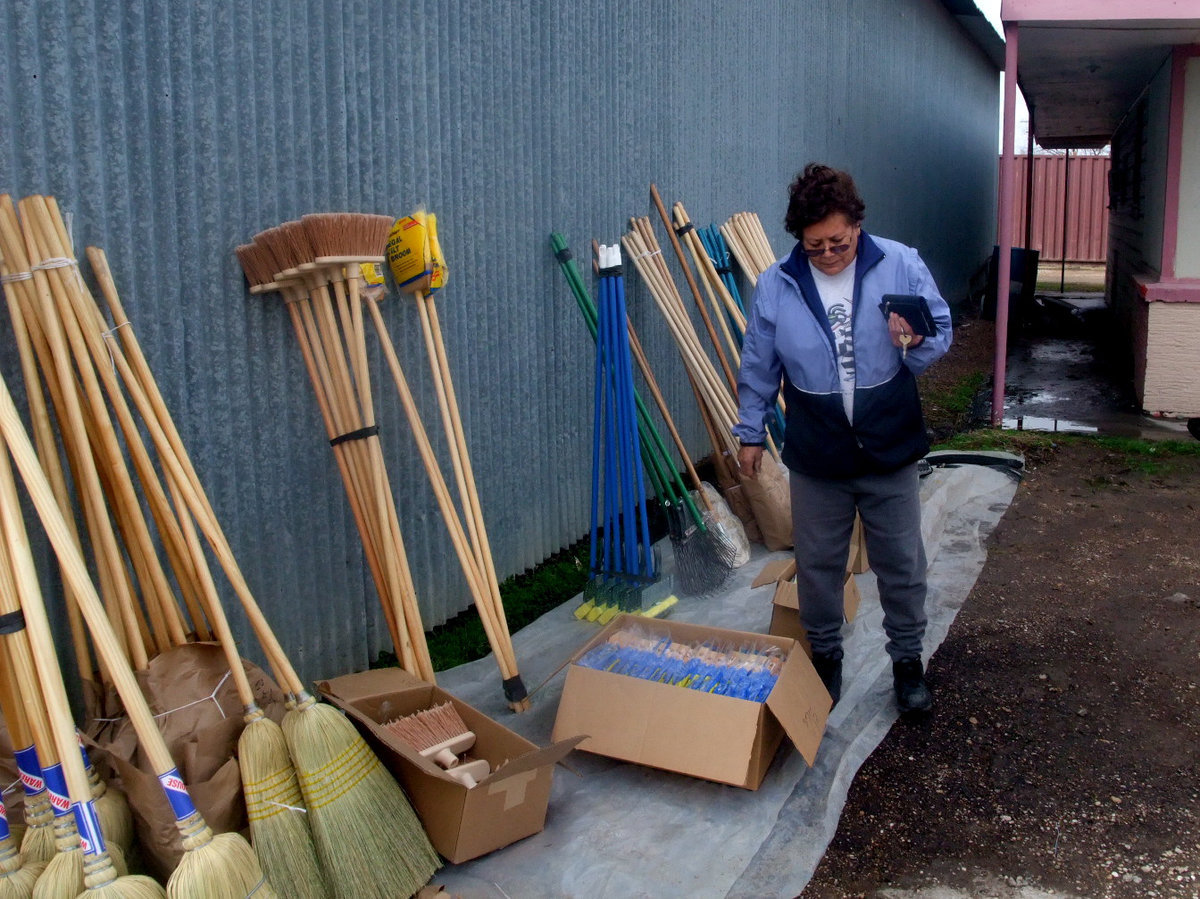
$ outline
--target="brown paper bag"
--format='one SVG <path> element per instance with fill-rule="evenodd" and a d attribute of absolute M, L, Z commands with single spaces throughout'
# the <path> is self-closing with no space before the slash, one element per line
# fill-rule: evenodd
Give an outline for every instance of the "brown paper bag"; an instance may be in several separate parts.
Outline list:
<path fill-rule="evenodd" d="M 216 643 L 195 643 L 173 648 L 155 657 L 137 676 L 169 750 L 195 804 L 214 833 L 242 831 L 248 824 L 238 765 L 234 757 L 238 738 L 244 726 L 242 703 L 233 684 L 223 650 Z M 127 718 L 99 723 L 94 756 L 104 759 L 116 773 L 117 786 L 127 795 L 146 866 L 154 875 L 166 878 L 177 865 L 183 852 L 174 814 Z M 259 667 L 242 660 L 256 700 L 267 716 L 278 722 L 284 714 L 284 696 L 275 683 Z"/>
<path fill-rule="evenodd" d="M 790 492 L 787 470 L 769 453 L 764 453 L 758 475 L 754 479 L 742 477 L 741 484 L 766 548 L 773 551 L 787 550 L 793 547 Z"/>

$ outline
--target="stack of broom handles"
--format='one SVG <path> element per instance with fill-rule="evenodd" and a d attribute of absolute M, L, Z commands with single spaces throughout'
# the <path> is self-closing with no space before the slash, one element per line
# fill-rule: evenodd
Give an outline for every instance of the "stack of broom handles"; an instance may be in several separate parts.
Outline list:
<path fill-rule="evenodd" d="M 12 314 L 36 430 L 48 427 L 45 402 L 35 399 L 39 375 L 33 357 L 37 355 L 60 422 L 60 433 L 98 561 L 97 570 L 110 593 L 102 601 L 88 574 L 67 500 L 43 468 L 57 466 L 56 451 L 44 452 L 40 460 L 22 425 L 6 385 L 0 392 L 0 429 L 57 555 L 70 603 L 84 623 L 101 666 L 121 699 L 143 749 L 173 809 L 185 852 L 167 887 L 173 895 L 187 894 L 188 884 L 213 878 L 272 896 L 254 852 L 240 836 L 229 834 L 214 835 L 193 805 L 134 676 L 131 660 L 142 661 L 154 641 L 134 599 L 131 574 L 121 563 L 119 534 L 130 557 L 143 548 L 129 549 L 139 534 L 127 472 L 122 477 L 118 450 L 106 442 L 105 431 L 115 440 L 110 420 L 99 415 L 105 396 L 99 383 L 112 375 L 111 366 L 124 361 L 122 353 L 106 354 L 103 364 L 92 358 L 86 343 L 101 333 L 87 317 L 98 313 L 83 287 L 63 222 L 53 198 L 31 197 L 21 201 L 23 232 L 19 230 L 11 198 L 0 196 L 0 254 L 5 276 L 6 297 Z M 10 548 L 8 555 L 40 675 L 56 664 L 32 565 L 23 561 L 28 547 Z M 150 594 L 155 574 L 132 561 L 149 615 L 160 633 L 170 633 L 180 614 L 177 605 L 172 616 L 166 593 Z M 99 884 L 109 877 L 103 840 L 88 835 L 89 822 L 81 821 L 87 868 Z M 0 470 L 1 505 L 6 511 L 19 509 L 7 463 Z M 67 772 L 71 799 L 82 802 L 77 773 Z M 72 760 L 60 749 L 56 756 L 64 765 L 79 757 L 72 730 Z M 18 532 L 15 520 L 6 521 L 6 539 Z M 86 651 L 78 664 L 91 666 Z"/>
<path fill-rule="evenodd" d="M 375 890 L 381 895 L 408 895 L 420 887 L 437 867 L 437 857 L 399 787 L 342 713 L 315 701 L 303 685 L 257 605 L 196 474 L 117 295 L 103 252 L 89 247 L 88 256 L 116 325 L 107 329 L 70 256 L 70 244 L 53 198 L 26 198 L 21 209 L 34 265 L 25 254 L 10 200 L 0 197 L 0 259 L 10 306 L 26 324 L 35 304 L 44 312 L 29 329 L 52 350 L 46 359 L 64 380 L 47 377 L 59 408 L 64 439 L 83 435 L 97 424 L 93 416 L 81 413 L 74 374 L 88 378 L 84 353 L 70 358 L 61 332 L 64 319 L 89 336 L 102 335 L 103 360 L 95 353 L 95 374 L 111 389 L 110 400 L 121 409 L 120 385 L 108 380 L 114 367 L 154 447 L 168 486 L 156 486 L 174 502 L 184 555 L 193 568 L 175 570 L 176 580 L 195 577 L 194 590 L 225 652 L 244 707 L 246 725 L 239 742 L 253 835 L 261 846 L 270 828 L 278 854 L 270 859 L 271 879 L 287 895 L 301 897 L 324 895 L 311 889 L 323 871 L 338 899 Z M 213 834 L 194 808 L 133 679 L 126 653 L 86 572 L 77 539 L 52 488 L 14 413 L 0 402 L 0 425 L 60 560 L 66 586 L 86 622 L 103 669 L 108 672 L 177 816 L 185 854 L 171 881 L 232 882 L 228 895 L 274 896 L 251 849 L 239 835 Z M 207 566 L 197 529 L 226 574 L 279 683 L 293 701 L 283 721 L 283 741 L 275 737 L 279 730 L 257 708 Z M 285 815 L 262 796 L 262 783 L 281 784 L 285 780 L 299 788 L 295 798 L 283 798 L 282 786 L 270 795 L 292 809 L 307 805 L 308 815 Z M 111 469 L 116 459 L 92 460 L 84 442 L 73 445 L 72 470 Z M 97 489 L 89 480 L 77 488 L 86 494 Z M 103 512 L 103 496 L 96 494 L 92 505 Z M 153 495 L 156 485 L 145 483 L 146 497 Z M 387 856 L 394 863 L 380 867 L 377 859 Z"/>
<path fill-rule="evenodd" d="M 743 212 L 732 215 L 721 227 L 720 231 L 751 286 L 756 285 L 758 278 L 776 259 L 758 215 L 750 212 Z"/>
<path fill-rule="evenodd" d="M 518 669 L 480 509 L 432 296 L 423 290 L 415 291 L 460 499 L 466 514 L 461 517 L 451 496 L 379 308 L 378 292 L 363 290 L 362 265 L 380 265 L 394 219 L 389 216 L 321 212 L 265 230 L 235 250 L 254 294 L 278 292 L 285 301 L 338 465 L 402 667 L 432 683 L 434 676 L 374 418 L 362 313 L 364 306 L 371 317 L 436 499 L 501 674 L 506 700 L 516 712 L 530 706 Z"/>

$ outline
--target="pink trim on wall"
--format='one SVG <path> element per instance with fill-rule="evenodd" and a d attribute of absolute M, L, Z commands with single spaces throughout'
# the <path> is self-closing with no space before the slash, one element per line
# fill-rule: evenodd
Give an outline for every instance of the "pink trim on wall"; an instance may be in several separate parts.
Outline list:
<path fill-rule="evenodd" d="M 1135 288 L 1142 299 L 1146 302 L 1189 303 L 1200 303 L 1200 279 L 1186 279 L 1182 280 L 1166 279 L 1155 281 L 1134 275 Z"/>
<path fill-rule="evenodd" d="M 1159 269 L 1165 279 L 1175 278 L 1175 263 L 1178 246 L 1180 191 L 1185 85 L 1187 62 L 1196 52 L 1196 48 L 1184 48 L 1178 47 L 1173 50 L 1170 86 L 1166 182 L 1162 253 Z"/>
<path fill-rule="evenodd" d="M 1109 0 L 1099 3 L 1094 0 L 1003 0 L 1001 7 L 1001 18 L 1003 22 L 1072 21 L 1171 20 L 1188 20 L 1198 18 L 1194 3 L 1177 0 Z"/>

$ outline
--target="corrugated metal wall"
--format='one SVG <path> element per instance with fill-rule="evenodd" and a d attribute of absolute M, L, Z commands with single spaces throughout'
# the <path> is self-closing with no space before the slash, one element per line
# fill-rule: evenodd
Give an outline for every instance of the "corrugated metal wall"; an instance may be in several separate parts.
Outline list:
<path fill-rule="evenodd" d="M 667 2 L 590 4 L 497 0 L 196 2 L 75 0 L 10 0 L 0 8 L 0 192 L 52 194 L 72 214 L 75 242 L 105 247 L 124 301 L 250 583 L 304 677 L 361 669 L 389 643 L 286 313 L 276 299 L 249 296 L 232 249 L 264 228 L 309 212 L 343 209 L 403 215 L 422 203 L 437 214 L 451 277 L 438 306 L 500 577 L 529 567 L 586 532 L 588 498 L 592 348 L 547 244 L 550 231 L 561 230 L 584 260 L 591 240 L 617 241 L 630 215 L 650 214 L 649 181 L 703 225 L 746 209 L 759 212 L 779 253 L 789 247 L 781 226 L 788 180 L 807 160 L 818 159 L 853 170 L 868 201 L 868 228 L 920 246 L 950 299 L 958 298 L 993 244 L 998 73 L 938 1 L 863 0 L 848 10 L 817 2 Z M 382 438 L 427 626 L 468 606 L 467 595 L 385 369 L 375 360 Z M 694 453 L 704 453 L 703 435 L 667 334 L 644 291 L 632 289 L 631 312 Z M 440 434 L 416 311 L 394 298 L 385 310 L 430 430 Z M 4 341 L 0 361 L 11 384 L 17 379 L 16 351 Z"/>
<path fill-rule="evenodd" d="M 1034 155 L 1033 163 L 1032 235 L 1030 249 L 1038 250 L 1042 260 L 1063 260 L 1065 236 L 1065 259 L 1074 262 L 1105 262 L 1108 239 L 1108 175 L 1111 159 L 1107 156 Z M 1019 200 L 1014 204 L 1013 221 L 1014 232 L 1022 241 L 1026 231 L 1027 185 L 1029 178 L 1028 156 L 1018 156 L 1016 170 L 1016 194 Z"/>

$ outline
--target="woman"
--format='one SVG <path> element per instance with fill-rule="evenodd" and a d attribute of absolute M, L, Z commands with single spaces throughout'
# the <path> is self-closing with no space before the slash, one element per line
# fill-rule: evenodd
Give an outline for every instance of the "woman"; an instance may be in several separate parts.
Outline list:
<path fill-rule="evenodd" d="M 766 270 L 758 280 L 744 342 L 739 381 L 739 466 L 744 477 L 755 478 L 762 460 L 766 415 L 772 408 L 782 380 L 787 412 L 782 460 L 790 471 L 793 530 L 802 621 L 810 641 L 814 665 L 836 704 L 841 693 L 843 582 L 856 510 L 861 516 L 870 564 L 877 577 L 897 701 L 902 714 L 927 712 L 932 704 L 922 665 L 922 643 L 925 631 L 926 561 L 921 535 L 918 461 L 929 449 L 915 377 L 949 349 L 952 316 L 932 277 L 916 250 L 862 230 L 865 206 L 849 174 L 813 162 L 790 185 L 785 227 L 799 241 L 789 255 Z M 888 294 L 919 295 L 925 298 L 937 327 L 935 336 L 915 335 L 912 323 L 894 313 L 884 316 L 881 299 Z"/>

